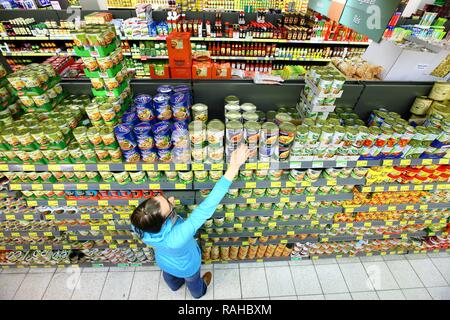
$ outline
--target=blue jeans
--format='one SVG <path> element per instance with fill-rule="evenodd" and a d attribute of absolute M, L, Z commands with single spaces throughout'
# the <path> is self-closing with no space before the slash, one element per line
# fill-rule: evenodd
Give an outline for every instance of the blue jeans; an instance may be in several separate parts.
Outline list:
<path fill-rule="evenodd" d="M 176 277 L 170 274 L 163 271 L 163 277 L 165 281 L 172 291 L 176 291 L 181 288 L 181 287 L 185 282 L 192 296 L 197 299 L 203 296 L 207 292 L 207 287 L 205 281 L 201 278 L 200 274 L 200 270 L 192 276 L 187 278 L 182 278 Z"/>

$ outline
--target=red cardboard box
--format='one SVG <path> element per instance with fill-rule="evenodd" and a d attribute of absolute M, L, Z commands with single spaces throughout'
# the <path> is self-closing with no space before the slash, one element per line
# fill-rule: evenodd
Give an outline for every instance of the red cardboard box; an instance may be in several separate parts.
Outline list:
<path fill-rule="evenodd" d="M 166 37 L 169 59 L 169 63 L 170 67 L 174 67 L 191 68 L 192 62 L 192 56 L 190 38 L 190 33 L 184 32 L 173 32 Z"/>
<path fill-rule="evenodd" d="M 170 67 L 170 70 L 171 78 L 182 79 L 191 79 L 191 68 L 175 67 Z"/>
<path fill-rule="evenodd" d="M 192 67 L 192 78 L 195 79 L 209 79 L 211 78 L 211 74 L 212 66 L 210 62 L 198 62 L 194 61 Z"/>
<path fill-rule="evenodd" d="M 150 75 L 152 79 L 166 79 L 170 78 L 170 75 L 169 66 L 167 65 L 164 66 L 164 73 L 162 74 L 159 73 L 155 73 L 155 69 L 153 64 L 151 65 L 150 66 Z"/>
<path fill-rule="evenodd" d="M 214 63 L 212 67 L 212 76 L 211 74 L 212 79 L 231 79 L 231 67 L 230 63 Z"/>

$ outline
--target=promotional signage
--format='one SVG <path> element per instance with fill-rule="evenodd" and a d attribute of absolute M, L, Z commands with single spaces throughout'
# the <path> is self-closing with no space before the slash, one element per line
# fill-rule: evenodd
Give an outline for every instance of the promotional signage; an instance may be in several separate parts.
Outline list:
<path fill-rule="evenodd" d="M 347 0 L 346 4 L 339 22 L 344 25 L 358 32 L 366 35 L 371 39 L 378 42 L 382 37 L 387 26 L 391 18 L 398 6 L 401 0 Z"/>
<path fill-rule="evenodd" d="M 333 0 L 309 0 L 308 7 L 317 12 L 328 17 L 328 11 L 331 5 L 332 1 Z"/>

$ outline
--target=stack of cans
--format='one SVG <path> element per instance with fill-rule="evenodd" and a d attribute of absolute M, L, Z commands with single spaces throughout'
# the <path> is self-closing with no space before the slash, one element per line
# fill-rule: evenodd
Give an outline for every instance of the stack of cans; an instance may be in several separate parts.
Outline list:
<path fill-rule="evenodd" d="M 233 151 L 237 149 L 239 146 L 245 142 L 244 137 L 244 129 L 243 125 L 240 121 L 234 120 L 233 120 L 226 123 L 225 135 L 226 141 L 226 147 L 225 151 L 226 159 L 229 160 Z"/>
<path fill-rule="evenodd" d="M 259 150 L 259 162 L 271 162 L 279 160 L 279 128 L 275 123 L 271 122 L 267 122 L 262 124 L 260 133 Z"/>

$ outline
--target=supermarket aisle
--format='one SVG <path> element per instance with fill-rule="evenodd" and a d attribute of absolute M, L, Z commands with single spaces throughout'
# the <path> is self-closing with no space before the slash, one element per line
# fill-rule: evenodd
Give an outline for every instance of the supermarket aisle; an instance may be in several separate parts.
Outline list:
<path fill-rule="evenodd" d="M 356 257 L 336 260 L 330 259 L 283 262 L 209 265 L 202 269 L 214 269 L 213 282 L 204 299 L 301 299 L 441 299 L 450 300 L 450 254 L 446 253 L 425 255 Z M 177 293 L 172 293 L 165 284 L 157 267 L 130 268 L 93 268 L 78 270 L 33 269 L 29 270 L 14 269 L 4 270 L 0 273 L 0 299 L 193 299 L 184 286 Z"/>

